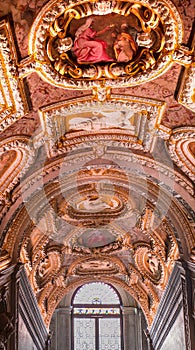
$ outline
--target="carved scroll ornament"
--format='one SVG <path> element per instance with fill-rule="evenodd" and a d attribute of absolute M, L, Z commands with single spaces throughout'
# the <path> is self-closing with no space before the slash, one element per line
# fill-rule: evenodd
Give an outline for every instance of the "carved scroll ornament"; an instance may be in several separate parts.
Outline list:
<path fill-rule="evenodd" d="M 31 31 L 29 49 L 38 72 L 53 84 L 64 87 L 79 88 L 101 87 L 103 82 L 108 86 L 132 86 L 153 79 L 164 71 L 174 60 L 178 60 L 178 54 L 174 55 L 175 50 L 181 51 L 182 29 L 180 17 L 174 5 L 169 0 L 157 1 L 92 1 L 50 1 L 42 10 L 35 21 Z M 181 64 L 187 63 L 182 60 Z"/>

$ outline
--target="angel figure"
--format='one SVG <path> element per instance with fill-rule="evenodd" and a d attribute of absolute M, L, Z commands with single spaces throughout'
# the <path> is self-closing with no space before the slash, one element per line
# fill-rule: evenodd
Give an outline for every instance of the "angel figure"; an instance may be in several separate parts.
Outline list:
<path fill-rule="evenodd" d="M 119 34 L 118 33 L 116 40 L 114 44 L 114 50 L 117 61 L 118 62 L 127 62 L 131 60 L 136 53 L 137 51 L 137 45 L 132 36 L 133 35 L 123 32 Z"/>

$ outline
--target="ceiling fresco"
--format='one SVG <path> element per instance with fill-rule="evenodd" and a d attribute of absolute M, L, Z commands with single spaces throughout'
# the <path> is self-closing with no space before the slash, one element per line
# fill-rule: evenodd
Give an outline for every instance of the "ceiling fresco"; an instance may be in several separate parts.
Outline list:
<path fill-rule="evenodd" d="M 195 262 L 194 202 L 195 158 L 195 108 L 194 31 L 193 17 L 195 5 L 193 0 L 128 0 L 84 0 L 57 0 L 43 1 L 39 0 L 11 1 L 0 1 L 0 233 L 0 270 L 18 262 L 23 263 L 46 325 L 48 328 L 54 310 L 64 295 L 82 284 L 96 280 L 110 283 L 129 292 L 143 310 L 150 328 L 176 260 L 184 257 L 186 261 Z"/>
<path fill-rule="evenodd" d="M 120 92 L 127 94 L 139 96 L 156 97 L 166 102 L 166 109 L 163 118 L 163 124 L 169 127 L 174 127 L 184 125 L 195 125 L 194 114 L 175 101 L 174 94 L 176 90 L 181 68 L 178 64 L 173 64 L 168 71 L 163 76 L 145 84 L 124 89 L 120 89 Z M 6 136 L 10 136 L 13 132 L 18 134 L 22 133 L 30 136 L 37 129 L 40 124 L 38 110 L 41 106 L 57 101 L 84 95 L 90 92 L 78 91 L 60 89 L 45 82 L 35 73 L 31 73 L 26 78 L 30 110 L 28 114 L 28 118 L 21 116 L 22 120 L 13 125 L 6 132 Z M 28 55 L 28 38 L 31 26 L 36 16 L 47 1 L 11 1 L 1 2 L 1 15 L 10 14 L 12 18 L 14 27 L 14 32 L 17 38 L 16 46 L 20 60 L 19 70 L 21 75 L 25 75 L 26 71 L 25 65 L 29 63 L 24 60 Z M 183 34 L 182 43 L 187 46 L 188 44 L 193 23 L 193 17 L 194 7 L 193 0 L 185 1 L 175 0 L 174 3 L 181 18 L 183 26 Z M 167 82 L 169 83 L 167 87 Z"/>
<path fill-rule="evenodd" d="M 86 2 L 65 7 L 60 4 L 54 2 L 51 8 L 48 8 L 45 15 L 38 19 L 38 25 L 32 28 L 30 39 L 30 53 L 35 56 L 35 61 L 40 66 L 40 70 L 46 78 L 48 77 L 56 82 L 56 84 L 75 87 L 74 81 L 65 78 L 77 78 L 77 86 L 85 88 L 89 86 L 99 85 L 99 78 L 115 79 L 118 78 L 114 85 L 136 85 L 141 82 L 151 79 L 155 71 L 162 70 L 169 64 L 168 54 L 180 40 L 179 36 L 180 30 L 177 36 L 174 30 L 176 18 L 172 18 L 170 11 L 167 7 L 162 8 L 163 17 L 169 17 L 169 32 L 165 24 L 163 25 L 153 6 L 149 7 L 134 3 L 122 2 L 109 1 L 111 2 L 92 3 Z M 50 65 L 44 62 L 43 51 L 51 63 Z M 176 26 L 181 27 L 179 20 Z M 59 73 L 54 75 L 54 70 Z M 156 65 L 156 69 L 150 70 Z M 108 84 L 113 85 L 111 80 Z M 51 70 L 51 65 L 55 69 Z M 106 28 L 103 23 L 107 24 Z"/>

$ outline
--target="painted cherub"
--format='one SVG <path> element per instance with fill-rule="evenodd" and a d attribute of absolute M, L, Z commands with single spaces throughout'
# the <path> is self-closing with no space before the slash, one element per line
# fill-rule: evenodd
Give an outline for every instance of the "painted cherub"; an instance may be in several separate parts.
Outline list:
<path fill-rule="evenodd" d="M 114 43 L 114 50 L 116 58 L 118 62 L 127 62 L 131 60 L 136 53 L 137 51 L 137 45 L 134 40 L 131 34 L 125 33 L 126 32 L 122 32 L 117 35 L 116 40 Z"/>

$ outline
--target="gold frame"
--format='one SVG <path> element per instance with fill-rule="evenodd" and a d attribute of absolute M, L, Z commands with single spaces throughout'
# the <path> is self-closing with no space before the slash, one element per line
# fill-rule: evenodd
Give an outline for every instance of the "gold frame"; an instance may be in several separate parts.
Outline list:
<path fill-rule="evenodd" d="M 45 6 L 37 17 L 32 27 L 29 39 L 29 52 L 32 62 L 34 62 L 36 71 L 40 74 L 42 78 L 59 87 L 75 89 L 82 89 L 99 88 L 103 86 L 117 87 L 134 86 L 151 80 L 164 73 L 175 60 L 174 55 L 175 51 L 179 49 L 182 41 L 183 32 L 181 19 L 177 10 L 170 0 L 162 0 L 159 7 L 154 4 L 148 4 L 148 2 L 143 0 L 138 1 L 122 1 L 120 0 L 98 1 L 93 0 L 73 1 L 68 5 L 65 1 L 58 5 L 56 0 L 52 0 Z M 77 20 L 96 14 L 101 15 L 106 15 L 111 13 L 115 13 L 127 17 L 131 12 L 139 18 L 143 32 L 147 33 L 152 29 L 159 31 L 158 26 L 160 22 L 163 27 L 164 32 L 161 37 L 161 44 L 159 48 L 159 58 L 156 60 L 151 49 L 143 48 L 142 53 L 133 61 L 123 65 L 122 68 L 117 63 L 103 64 L 93 64 L 86 66 L 80 65 L 72 61 L 67 52 L 62 52 L 57 59 L 53 56 L 51 47 L 53 40 L 57 38 L 66 39 L 66 32 L 69 24 L 73 18 Z M 143 20 L 140 10 L 142 7 L 146 9 L 147 14 L 150 18 L 147 22 Z M 62 15 L 68 20 L 64 22 L 63 29 L 60 25 L 58 19 L 62 19 Z M 123 70 L 118 74 L 114 74 L 114 68 Z M 167 25 L 165 19 L 169 16 L 169 21 Z M 89 70 L 95 72 L 89 74 Z"/>

